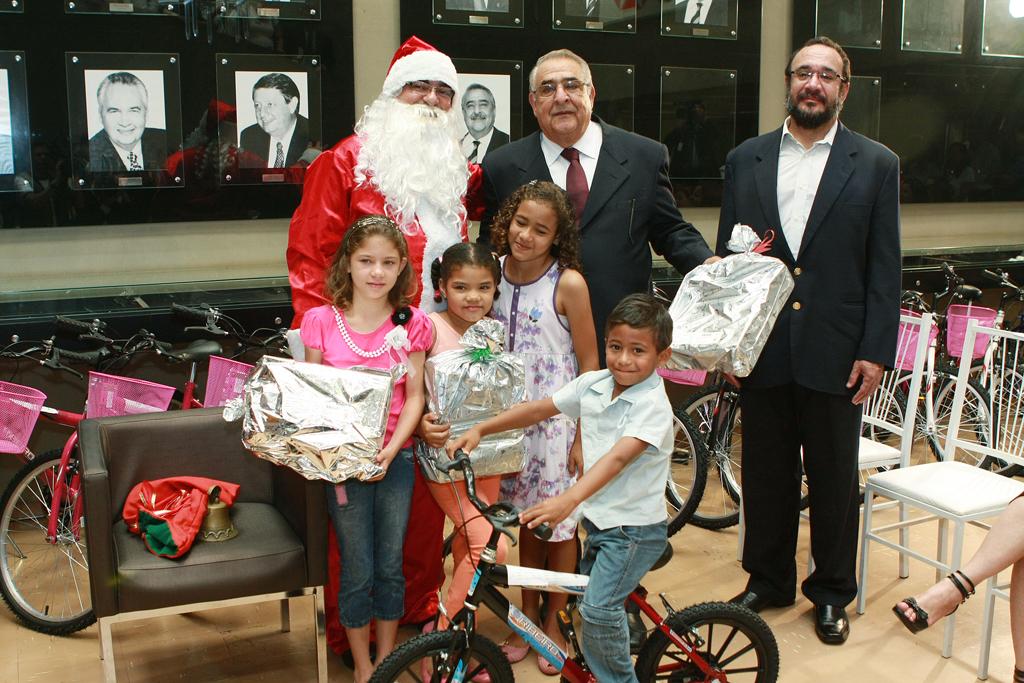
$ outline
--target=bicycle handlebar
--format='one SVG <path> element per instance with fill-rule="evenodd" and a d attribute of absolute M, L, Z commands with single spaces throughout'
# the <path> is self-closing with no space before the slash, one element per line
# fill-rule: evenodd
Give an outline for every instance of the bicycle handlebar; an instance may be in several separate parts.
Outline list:
<path fill-rule="evenodd" d="M 477 497 L 475 485 L 475 476 L 469 456 L 464 450 L 458 449 L 455 453 L 453 459 L 448 462 L 436 462 L 435 466 L 441 471 L 447 474 L 456 469 L 463 471 L 465 478 L 467 495 L 473 505 L 495 528 L 511 537 L 511 533 L 504 527 L 520 527 L 519 516 L 519 509 L 507 502 L 499 502 L 492 505 L 487 505 Z M 530 531 L 539 539 L 546 541 L 551 537 L 553 530 L 549 525 L 542 523 Z"/>
<path fill-rule="evenodd" d="M 213 313 L 215 320 L 217 316 L 217 311 L 212 309 L 205 309 L 195 308 L 175 303 L 171 303 L 171 309 L 173 314 L 181 318 L 201 323 L 206 323 L 209 315 Z"/>
<path fill-rule="evenodd" d="M 91 334 L 98 329 L 107 327 L 105 324 L 97 320 L 95 324 L 77 320 L 63 316 L 57 315 L 55 318 L 55 328 L 61 332 L 66 332 L 74 334 Z"/>

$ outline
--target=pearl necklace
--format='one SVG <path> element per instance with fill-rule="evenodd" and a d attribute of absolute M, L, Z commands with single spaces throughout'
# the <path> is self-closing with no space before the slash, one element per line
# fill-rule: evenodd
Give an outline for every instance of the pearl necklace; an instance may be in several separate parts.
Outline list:
<path fill-rule="evenodd" d="M 381 346 L 372 351 L 367 351 L 358 346 L 351 337 L 339 311 L 336 306 L 332 306 L 337 326 L 342 337 L 350 349 L 358 355 L 364 358 L 376 358 L 382 356 L 390 349 L 392 345 L 390 341 L 386 339 Z"/>

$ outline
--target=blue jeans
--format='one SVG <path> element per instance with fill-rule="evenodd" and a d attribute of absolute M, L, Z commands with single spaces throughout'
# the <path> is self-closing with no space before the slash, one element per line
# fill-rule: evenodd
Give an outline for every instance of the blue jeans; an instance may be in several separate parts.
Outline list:
<path fill-rule="evenodd" d="M 582 573 L 589 575 L 590 579 L 580 606 L 583 628 L 582 648 L 586 661 L 599 683 L 637 683 L 629 648 L 629 636 L 624 605 L 624 601 L 663 553 L 667 539 L 667 526 L 664 522 L 650 525 L 612 527 L 601 531 L 584 517 L 582 524 L 587 534 L 583 555 L 580 565 Z"/>
<path fill-rule="evenodd" d="M 384 479 L 370 483 L 351 480 L 327 487 L 327 504 L 337 539 L 340 556 L 340 584 L 338 596 L 339 621 L 345 628 L 357 628 L 367 625 L 374 618 L 381 620 L 398 620 L 404 613 L 403 549 L 411 503 L 414 480 L 413 450 L 409 448 L 400 451 L 390 465 Z"/>

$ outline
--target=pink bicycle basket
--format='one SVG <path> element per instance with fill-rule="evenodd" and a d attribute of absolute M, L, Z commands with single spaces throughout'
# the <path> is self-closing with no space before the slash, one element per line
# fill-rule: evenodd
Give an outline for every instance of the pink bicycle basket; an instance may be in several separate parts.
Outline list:
<path fill-rule="evenodd" d="M 209 361 L 208 374 L 204 396 L 204 407 L 219 407 L 242 395 L 244 384 L 254 366 L 249 364 L 217 356 L 210 356 Z"/>
<path fill-rule="evenodd" d="M 166 411 L 174 394 L 174 388 L 169 386 L 138 379 L 95 372 L 89 372 L 86 414 L 89 418 L 116 416 Z"/>
<path fill-rule="evenodd" d="M 947 350 L 950 355 L 958 358 L 963 355 L 964 344 L 968 325 L 970 319 L 978 320 L 981 325 L 992 327 L 998 313 L 993 309 L 979 306 L 963 305 L 950 305 L 947 312 Z M 991 336 L 987 334 L 978 334 L 975 339 L 974 347 L 972 351 L 972 358 L 980 358 L 984 355 Z"/>
<path fill-rule="evenodd" d="M 700 386 L 704 384 L 706 379 L 707 371 L 701 370 L 671 370 L 664 368 L 658 368 L 657 371 L 660 376 L 667 380 L 676 384 L 695 386 Z"/>
<path fill-rule="evenodd" d="M 899 328 L 899 333 L 896 366 L 900 370 L 913 371 L 914 355 L 918 341 L 920 326 L 908 324 L 901 322 Z M 938 337 L 938 326 L 933 323 L 929 332 L 929 346 Z M 922 313 L 908 309 L 900 308 L 900 314 L 906 316 L 920 318 Z"/>
<path fill-rule="evenodd" d="M 46 397 L 44 393 L 33 388 L 12 383 L 0 381 L 0 452 L 19 454 L 24 453 Z"/>

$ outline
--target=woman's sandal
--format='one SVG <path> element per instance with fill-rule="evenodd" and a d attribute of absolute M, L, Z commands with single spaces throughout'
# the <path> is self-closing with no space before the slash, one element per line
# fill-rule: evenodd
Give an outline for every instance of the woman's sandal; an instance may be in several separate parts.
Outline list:
<path fill-rule="evenodd" d="M 1015 668 L 1014 670 L 1013 683 L 1024 683 L 1024 670 L 1019 669 Z"/>
<path fill-rule="evenodd" d="M 929 614 L 921 608 L 914 597 L 907 597 L 902 601 L 910 607 L 914 613 L 915 619 L 911 621 L 897 605 L 893 605 L 892 610 L 908 630 L 915 634 L 929 627 Z M 956 570 L 945 577 L 950 580 L 960 593 L 962 597 L 961 601 L 947 616 L 957 610 L 959 606 L 975 593 L 975 583 L 960 570 Z M 970 585 L 968 589 L 964 584 Z"/>

